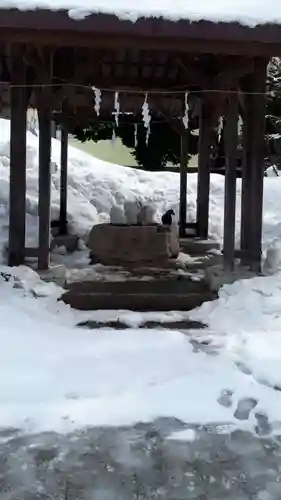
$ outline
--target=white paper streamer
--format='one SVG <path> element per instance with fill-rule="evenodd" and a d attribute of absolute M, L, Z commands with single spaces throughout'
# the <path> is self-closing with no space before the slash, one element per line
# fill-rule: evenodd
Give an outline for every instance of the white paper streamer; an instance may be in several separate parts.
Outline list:
<path fill-rule="evenodd" d="M 144 125 L 147 130 L 146 135 L 146 146 L 148 143 L 148 141 L 150 133 L 150 125 L 151 117 L 149 109 L 148 100 L 148 96 L 146 93 L 142 109 L 142 114 Z"/>
<path fill-rule="evenodd" d="M 220 141 L 222 137 L 222 133 L 224 124 L 223 117 L 221 117 L 219 119 L 218 130 L 218 134 Z"/>
<path fill-rule="evenodd" d="M 98 117 L 100 114 L 101 96 L 101 92 L 98 88 L 94 87 L 92 87 L 92 89 L 94 92 L 95 101 L 94 108 L 97 115 Z"/>
<path fill-rule="evenodd" d="M 135 123 L 134 128 L 134 146 L 136 149 L 138 142 L 138 125 L 139 124 Z"/>
<path fill-rule="evenodd" d="M 115 121 L 117 128 L 119 125 L 119 121 L 120 107 L 119 96 L 119 92 L 117 91 L 116 90 L 114 100 L 115 117 Z"/>
<path fill-rule="evenodd" d="M 186 91 L 185 96 L 185 110 L 184 115 L 182 119 L 184 126 L 186 130 L 188 129 L 189 121 L 188 113 L 189 109 L 188 102 L 188 94 Z"/>

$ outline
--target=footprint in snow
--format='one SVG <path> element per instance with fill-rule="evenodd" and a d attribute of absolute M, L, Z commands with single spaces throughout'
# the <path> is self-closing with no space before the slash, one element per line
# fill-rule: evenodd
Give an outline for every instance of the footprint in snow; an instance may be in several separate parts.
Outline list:
<path fill-rule="evenodd" d="M 226 407 L 224 408 L 229 408 L 232 406 L 233 402 L 232 395 L 233 397 L 233 391 L 229 389 L 223 389 L 218 399 L 217 400 L 220 405 Z"/>
<path fill-rule="evenodd" d="M 239 400 L 236 408 L 234 412 L 234 417 L 239 420 L 248 420 L 251 412 L 256 406 L 258 402 L 256 399 L 248 397 L 250 398 L 243 398 Z M 220 405 L 226 408 L 231 408 L 233 404 L 233 390 L 226 388 L 221 391 L 220 395 L 217 400 Z"/>
<path fill-rule="evenodd" d="M 257 422 L 257 424 L 255 427 L 255 432 L 260 436 L 265 436 L 269 435 L 272 431 L 272 427 L 270 423 L 267 415 L 263 412 L 258 412 L 254 414 Z"/>
<path fill-rule="evenodd" d="M 252 375 L 252 371 L 251 370 L 244 362 L 238 361 L 236 363 L 237 368 L 243 373 L 247 375 Z"/>
<path fill-rule="evenodd" d="M 253 409 L 257 406 L 258 402 L 255 398 L 249 398 L 243 398 L 239 400 L 236 408 L 234 413 L 234 417 L 238 420 L 248 420 Z M 255 416 L 256 421 L 255 430 L 256 434 L 260 436 L 268 436 L 272 431 L 272 426 L 270 422 L 266 413 L 261 411 L 256 411 Z M 221 391 L 220 395 L 217 400 L 220 405 L 226 408 L 231 408 L 233 404 L 233 390 L 226 388 Z"/>
<path fill-rule="evenodd" d="M 237 407 L 234 413 L 234 417 L 239 420 L 248 420 L 250 415 L 251 411 L 257 406 L 258 402 L 255 398 L 243 398 L 238 401 Z"/>

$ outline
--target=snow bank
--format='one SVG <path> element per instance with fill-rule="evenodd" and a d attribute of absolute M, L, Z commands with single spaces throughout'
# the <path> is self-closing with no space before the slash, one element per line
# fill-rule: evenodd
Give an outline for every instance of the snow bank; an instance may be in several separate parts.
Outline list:
<path fill-rule="evenodd" d="M 179 175 L 171 172 L 147 172 L 132 168 L 111 164 L 97 159 L 69 145 L 69 167 L 68 218 L 72 231 L 82 238 L 86 238 L 93 224 L 108 221 L 113 207 L 124 213 L 124 203 L 130 201 L 135 202 L 140 201 L 151 204 L 156 214 L 156 218 L 160 221 L 162 215 L 168 208 L 173 208 L 178 218 L 179 190 Z M 27 244 L 31 246 L 37 246 L 38 227 L 38 138 L 28 131 L 27 138 Z M 9 167 L 9 151 L 10 121 L 1 119 L 0 124 L 0 246 L 1 255 L 8 238 Z M 264 243 L 265 249 L 277 238 L 281 238 L 281 210 L 280 197 L 281 177 L 267 177 L 265 181 L 264 226 Z M 211 175 L 210 205 L 210 236 L 221 241 L 223 226 L 223 217 L 224 177 L 219 175 Z M 58 140 L 52 139 L 52 148 L 53 171 L 52 180 L 52 218 L 58 217 L 59 212 L 60 156 L 60 144 Z M 197 178 L 196 174 L 189 174 L 187 184 L 187 215 L 188 221 L 194 221 L 196 216 L 196 200 Z M 236 224 L 237 244 L 239 239 L 241 184 L 238 180 L 237 187 L 237 211 Z"/>
<path fill-rule="evenodd" d="M 108 221 L 113 207 L 124 213 L 124 203 L 130 201 L 134 202 L 141 201 L 151 204 L 156 212 L 156 217 L 160 222 L 162 214 L 168 209 L 173 208 L 178 215 L 179 191 L 179 174 L 158 172 L 152 173 L 112 164 L 97 159 L 69 145 L 69 161 L 68 220 L 73 231 L 84 239 L 92 227 L 96 223 Z M 28 131 L 27 138 L 27 228 L 28 245 L 37 246 L 38 224 L 38 138 Z M 1 119 L 0 124 L 0 224 L 2 229 L 0 233 L 0 248 L 4 246 L 8 236 L 9 165 L 9 153 L 10 121 Z M 221 212 L 223 189 L 223 177 L 215 176 L 212 183 L 211 194 L 211 203 L 212 217 L 210 231 L 215 238 L 220 238 L 222 232 L 221 221 Z M 197 180 L 196 175 L 190 175 L 188 179 L 187 212 L 189 220 L 194 220 L 196 211 L 196 190 Z M 60 169 L 53 164 L 52 187 L 52 218 L 58 217 L 59 211 L 59 199 Z M 52 161 L 58 165 L 60 164 L 60 141 L 52 139 Z"/>
<path fill-rule="evenodd" d="M 279 0 L 269 0 L 265 4 L 259 0 L 237 0 L 234 2 L 227 2 L 220 0 L 213 2 L 209 0 L 199 0 L 195 3 L 190 0 L 178 0 L 175 2 L 172 0 L 143 0 L 140 4 L 134 0 L 108 0 L 105 2 L 101 0 L 48 0 L 4 0 L 1 4 L 1 8 L 18 8 L 22 10 L 42 9 L 57 10 L 63 9 L 68 10 L 71 17 L 77 20 L 82 19 L 92 13 L 103 13 L 114 14 L 118 16 L 122 19 L 127 19 L 134 21 L 141 17 L 161 17 L 175 21 L 181 19 L 187 19 L 192 21 L 207 20 L 218 22 L 239 22 L 246 25 L 253 26 L 258 24 L 273 23 L 281 23 L 281 8 Z"/>

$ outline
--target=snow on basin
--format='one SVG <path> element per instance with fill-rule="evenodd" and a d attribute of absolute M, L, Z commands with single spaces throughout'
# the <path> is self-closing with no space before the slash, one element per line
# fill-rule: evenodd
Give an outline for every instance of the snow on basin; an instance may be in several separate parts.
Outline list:
<path fill-rule="evenodd" d="M 236 2 L 225 2 L 221 0 L 217 0 L 215 3 L 208 0 L 199 0 L 195 3 L 190 0 L 178 0 L 175 2 L 172 0 L 144 0 L 140 3 L 135 0 L 108 0 L 105 2 L 102 0 L 48 0 L 4 0 L 1 4 L 1 8 L 18 8 L 22 10 L 41 9 L 57 10 L 62 9 L 68 10 L 70 17 L 79 20 L 92 13 L 105 13 L 114 14 L 124 19 L 135 21 L 140 17 L 161 17 L 175 21 L 179 19 L 187 19 L 193 21 L 204 20 L 208 20 L 216 22 L 225 22 L 236 21 L 251 26 L 268 23 L 281 23 L 281 9 L 279 0 L 269 0 L 265 4 L 259 0 L 236 0 Z"/>

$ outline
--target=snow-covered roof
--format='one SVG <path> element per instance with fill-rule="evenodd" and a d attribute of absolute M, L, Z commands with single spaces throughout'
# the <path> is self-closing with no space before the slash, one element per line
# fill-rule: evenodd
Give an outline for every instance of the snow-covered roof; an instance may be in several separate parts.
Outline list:
<path fill-rule="evenodd" d="M 97 0 L 2 0 L 0 9 L 6 9 L 17 8 L 21 10 L 33 10 L 38 9 L 59 10 L 63 9 L 69 11 L 69 16 L 77 20 L 82 19 L 92 13 L 114 14 L 123 19 L 128 19 L 135 22 L 139 17 L 152 17 L 163 18 L 175 21 L 182 19 L 193 21 L 206 20 L 216 22 L 238 22 L 241 24 L 253 27 L 260 24 L 265 24 L 272 23 L 281 25 L 281 0 L 196 0 L 140 0 Z"/>

